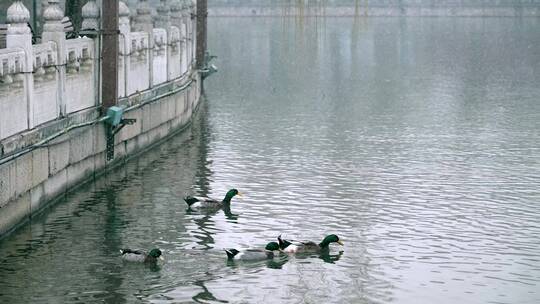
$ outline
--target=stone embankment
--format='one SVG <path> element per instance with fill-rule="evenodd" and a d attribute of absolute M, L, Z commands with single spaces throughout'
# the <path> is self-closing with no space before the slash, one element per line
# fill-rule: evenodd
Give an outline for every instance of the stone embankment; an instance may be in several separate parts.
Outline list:
<path fill-rule="evenodd" d="M 44 21 L 40 44 L 32 44 L 32 35 L 27 23 L 30 19 L 29 11 L 21 1 L 14 1 L 7 11 L 7 25 L 6 48 L 0 49 L 0 237 L 35 214 L 51 201 L 66 194 L 69 190 L 87 180 L 92 179 L 107 169 L 181 129 L 188 124 L 200 101 L 201 81 L 200 74 L 194 67 L 196 43 L 196 20 L 191 18 L 196 9 L 190 2 L 171 1 L 171 5 L 158 7 L 159 14 L 153 17 L 146 1 L 139 1 L 136 18 L 131 19 L 130 9 L 120 0 L 118 76 L 118 104 L 124 111 L 123 119 L 136 119 L 129 125 L 112 127 L 110 121 L 103 114 L 101 95 L 101 40 L 98 35 L 88 35 L 68 40 L 61 21 L 64 16 L 57 0 L 49 0 L 42 17 Z M 91 33 L 100 28 L 100 9 L 97 0 L 89 0 L 83 8 L 83 27 Z M 119 131 L 113 137 L 112 130 Z"/>

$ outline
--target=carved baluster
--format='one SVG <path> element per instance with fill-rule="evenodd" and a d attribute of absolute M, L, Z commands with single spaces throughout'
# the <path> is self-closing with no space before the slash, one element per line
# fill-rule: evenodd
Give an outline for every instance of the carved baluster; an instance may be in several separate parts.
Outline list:
<path fill-rule="evenodd" d="M 167 0 L 160 0 L 160 4 L 157 8 L 157 15 L 155 23 L 155 27 L 158 28 L 162 28 L 167 29 L 170 25 L 170 11 L 169 4 Z"/>
<path fill-rule="evenodd" d="M 16 88 L 25 88 L 25 92 L 28 111 L 28 117 L 33 117 L 33 106 L 32 102 L 33 98 L 33 63 L 34 59 L 31 30 L 27 24 L 30 20 L 30 12 L 21 1 L 15 1 L 7 10 L 6 20 L 9 25 L 6 35 L 6 48 L 19 48 L 24 50 L 24 55 L 20 58 L 15 59 L 15 68 L 13 77 L 8 77 L 4 70 L 4 81 L 9 83 L 11 81 L 11 85 Z M 25 126 L 30 128 L 33 127 L 33 123 L 29 120 L 30 123 Z"/>
<path fill-rule="evenodd" d="M 65 79 L 66 81 L 66 40 L 64 28 L 61 22 L 64 16 L 64 14 L 59 4 L 59 0 L 48 0 L 48 4 L 43 14 L 44 26 L 43 24 L 42 42 L 54 41 L 56 43 L 57 51 L 57 70 L 59 75 L 58 80 L 58 94 L 59 98 L 58 103 L 61 117 L 66 114 Z"/>
<path fill-rule="evenodd" d="M 82 8 L 82 17 L 83 19 L 81 29 L 84 30 L 100 30 L 100 10 L 95 0 L 89 0 Z"/>

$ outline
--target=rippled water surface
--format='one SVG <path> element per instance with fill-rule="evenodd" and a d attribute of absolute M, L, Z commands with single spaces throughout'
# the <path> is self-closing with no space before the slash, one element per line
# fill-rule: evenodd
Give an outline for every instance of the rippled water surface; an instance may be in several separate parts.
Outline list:
<path fill-rule="evenodd" d="M 96 302 L 191 303 L 540 303 L 540 19 L 455 18 L 391 19 L 334 19 L 226 18 L 210 20 L 209 45 L 221 70 L 206 82 L 207 97 L 189 130 L 88 185 L 82 187 L 0 242 L 0 303 L 87 303 Z M 345 247 L 333 247 L 331 255 L 294 257 L 258 263 L 226 263 L 223 247 L 260 247 L 282 233 L 290 238 L 320 240 L 325 234 L 336 233 L 345 241 Z M 181 198 L 187 193 L 220 197 L 232 186 L 244 192 L 244 199 L 234 199 L 230 212 L 188 212 Z M 162 248 L 168 261 L 159 267 L 124 264 L 119 260 L 119 248 Z"/>

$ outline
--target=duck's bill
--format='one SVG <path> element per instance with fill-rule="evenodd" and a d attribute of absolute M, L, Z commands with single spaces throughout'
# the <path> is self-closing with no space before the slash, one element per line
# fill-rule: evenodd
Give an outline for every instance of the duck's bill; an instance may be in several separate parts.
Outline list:
<path fill-rule="evenodd" d="M 165 261 L 164 257 L 163 256 L 159 256 L 159 258 L 161 261 Z"/>
<path fill-rule="evenodd" d="M 344 245 L 343 241 L 340 240 L 336 242 L 338 243 L 338 244 L 343 246 Z"/>
<path fill-rule="evenodd" d="M 238 191 L 237 196 L 242 197 L 243 197 L 243 195 L 240 191 L 239 193 Z"/>

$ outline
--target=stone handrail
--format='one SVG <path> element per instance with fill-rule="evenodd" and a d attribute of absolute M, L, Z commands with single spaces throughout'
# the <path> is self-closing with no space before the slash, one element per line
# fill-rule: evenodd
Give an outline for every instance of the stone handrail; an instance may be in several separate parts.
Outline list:
<path fill-rule="evenodd" d="M 7 32 L 7 49 L 0 49 L 0 146 L 4 140 L 19 133 L 101 104 L 100 95 L 100 37 L 81 37 L 67 40 L 64 31 L 57 24 L 63 14 L 58 8 L 58 0 L 49 0 L 49 7 L 44 12 L 45 25 L 41 44 L 32 45 L 32 35 L 26 25 L 29 19 L 28 11 L 20 1 L 14 1 L 8 12 L 8 22 L 13 30 Z M 153 21 L 162 28 L 153 27 L 151 18 L 147 15 L 133 20 L 145 23 L 136 27 L 140 31 L 131 31 L 130 12 L 125 3 L 120 0 L 119 45 L 118 97 L 124 98 L 187 75 L 193 61 L 195 40 L 194 20 L 190 18 L 195 9 L 185 1 L 169 0 L 161 0 L 160 13 L 165 15 Z M 83 27 L 87 27 L 91 32 L 99 29 L 101 12 L 97 1 L 89 0 L 83 9 Z M 143 8 L 147 7 L 146 0 L 139 0 Z M 142 9 L 140 14 L 148 14 L 148 9 Z M 174 9 L 170 10 L 165 7 L 170 3 Z"/>
<path fill-rule="evenodd" d="M 32 105 L 34 109 L 32 118 L 33 125 L 37 126 L 49 121 L 53 120 L 59 116 L 60 112 L 60 106 L 58 96 L 58 87 L 57 83 L 58 79 L 58 57 L 56 44 L 53 42 L 46 42 L 38 45 L 33 45 L 34 63 L 33 61 L 34 89 L 34 96 Z"/>
<path fill-rule="evenodd" d="M 23 58 L 25 58 L 26 55 L 23 48 L 11 48 L 9 49 L 0 49 L 0 61 L 1 65 L 0 72 L 0 76 L 6 76 L 10 74 L 16 74 L 21 72 L 26 69 Z M 2 83 L 6 84 L 4 81 Z"/>

